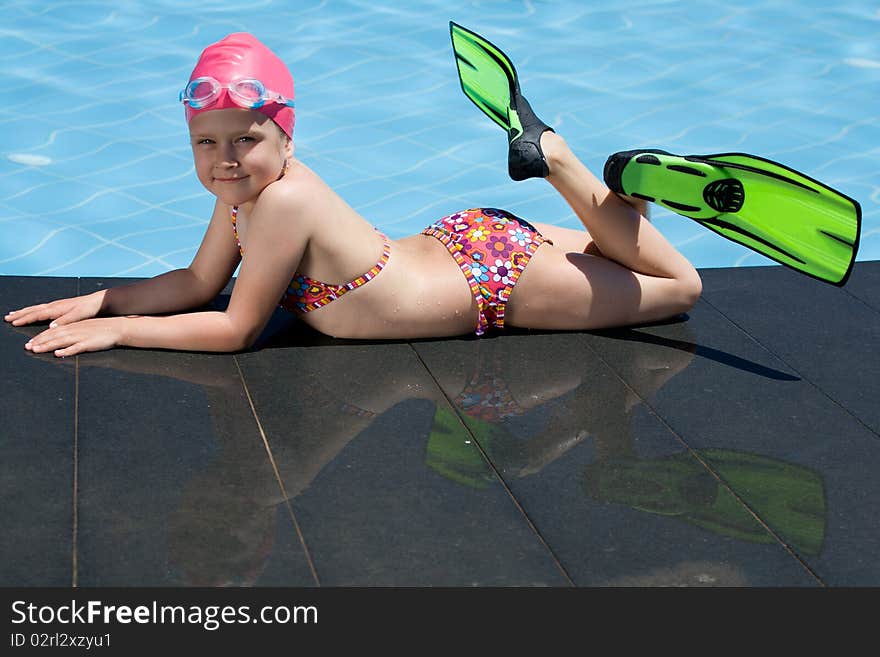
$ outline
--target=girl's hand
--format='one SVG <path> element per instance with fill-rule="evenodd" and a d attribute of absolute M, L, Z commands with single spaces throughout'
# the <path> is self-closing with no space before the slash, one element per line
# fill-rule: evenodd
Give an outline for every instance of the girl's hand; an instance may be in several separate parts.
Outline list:
<path fill-rule="evenodd" d="M 106 290 L 101 290 L 91 294 L 72 298 L 62 299 L 43 304 L 34 305 L 10 312 L 3 318 L 15 326 L 20 326 L 42 321 L 51 320 L 50 328 L 66 325 L 96 316 L 101 310 Z"/>
<path fill-rule="evenodd" d="M 65 357 L 91 351 L 99 351 L 112 348 L 118 344 L 122 334 L 122 323 L 125 318 L 108 318 L 90 319 L 49 329 L 37 335 L 25 344 L 25 348 L 35 353 L 54 351 L 55 356 Z"/>

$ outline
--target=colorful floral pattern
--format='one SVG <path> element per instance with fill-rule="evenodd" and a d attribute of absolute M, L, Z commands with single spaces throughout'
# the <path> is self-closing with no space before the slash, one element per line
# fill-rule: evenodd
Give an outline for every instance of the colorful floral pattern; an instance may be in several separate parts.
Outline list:
<path fill-rule="evenodd" d="M 508 230 L 508 234 L 511 235 L 511 241 L 519 246 L 524 247 L 532 241 L 528 233 L 524 232 L 521 228 L 514 229 Z"/>
<path fill-rule="evenodd" d="M 467 238 L 471 243 L 475 243 L 479 241 L 486 241 L 490 232 L 488 228 L 483 226 L 478 226 L 471 229 L 467 232 Z"/>
<path fill-rule="evenodd" d="M 514 246 L 514 244 L 508 239 L 506 234 L 497 232 L 488 240 L 487 249 L 491 256 L 505 258 L 509 256 Z"/>
<path fill-rule="evenodd" d="M 537 248 L 544 242 L 552 243 L 541 235 L 531 224 L 504 210 L 493 208 L 477 208 L 454 213 L 437 221 L 422 232 L 438 239 L 445 245 L 464 273 L 479 307 L 479 314 L 476 334 L 481 335 L 490 327 L 503 328 L 506 303 L 516 282 Z"/>

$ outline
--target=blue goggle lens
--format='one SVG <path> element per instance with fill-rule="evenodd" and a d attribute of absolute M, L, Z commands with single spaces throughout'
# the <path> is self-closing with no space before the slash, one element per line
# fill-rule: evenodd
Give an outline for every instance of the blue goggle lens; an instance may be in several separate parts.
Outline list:
<path fill-rule="evenodd" d="M 201 77 L 191 81 L 180 94 L 180 101 L 189 105 L 194 109 L 200 109 L 209 106 L 218 100 L 221 92 L 224 88 L 228 89 L 230 96 L 235 103 L 242 107 L 250 109 L 256 109 L 263 106 L 268 101 L 276 102 L 294 108 L 294 101 L 285 98 L 279 94 L 268 92 L 263 84 L 257 79 L 245 79 L 236 81 L 228 85 L 221 85 L 216 79 L 209 77 Z"/>

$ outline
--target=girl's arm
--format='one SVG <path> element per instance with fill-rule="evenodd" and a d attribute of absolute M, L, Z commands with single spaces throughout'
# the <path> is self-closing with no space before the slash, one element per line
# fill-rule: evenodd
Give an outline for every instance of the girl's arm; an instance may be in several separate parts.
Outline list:
<path fill-rule="evenodd" d="M 103 300 L 102 313 L 114 315 L 126 315 L 137 314 L 148 315 L 180 311 L 205 305 L 216 297 L 230 279 L 240 259 L 234 239 L 229 208 L 217 200 L 210 222 L 198 251 L 189 267 L 172 271 L 144 281 L 107 289 Z"/>
<path fill-rule="evenodd" d="M 247 251 L 226 312 L 212 311 L 162 317 L 119 317 L 92 319 L 48 330 L 37 336 L 25 346 L 35 352 L 54 351 L 57 356 L 66 356 L 118 346 L 183 350 L 229 352 L 244 349 L 254 342 L 268 321 L 288 285 L 304 253 L 310 233 L 309 215 L 286 186 L 274 185 L 263 191 L 249 219 Z M 291 217 L 296 217 L 297 230 L 290 230 Z"/>
<path fill-rule="evenodd" d="M 205 305 L 219 293 L 230 279 L 239 261 L 238 250 L 233 237 L 228 207 L 218 202 L 197 254 L 189 267 L 168 272 L 147 280 L 106 289 L 78 297 L 63 299 L 27 307 L 8 313 L 4 319 L 17 327 L 41 321 L 54 320 L 52 326 L 70 324 L 102 314 L 109 315 L 152 314 L 180 311 Z"/>

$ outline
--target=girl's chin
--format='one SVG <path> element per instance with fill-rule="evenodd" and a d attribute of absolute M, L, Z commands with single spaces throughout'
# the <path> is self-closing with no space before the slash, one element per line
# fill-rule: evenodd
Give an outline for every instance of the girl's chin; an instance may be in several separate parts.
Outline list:
<path fill-rule="evenodd" d="M 250 194 L 229 189 L 217 184 L 214 184 L 207 188 L 216 198 L 226 205 L 235 206 L 240 206 L 252 201 L 256 200 L 256 197 Z"/>
<path fill-rule="evenodd" d="M 248 177 L 237 182 L 218 179 L 210 179 L 206 185 L 203 181 L 203 186 L 219 200 L 223 203 L 231 206 L 242 205 L 256 200 L 260 192 L 254 192 L 253 181 Z"/>

